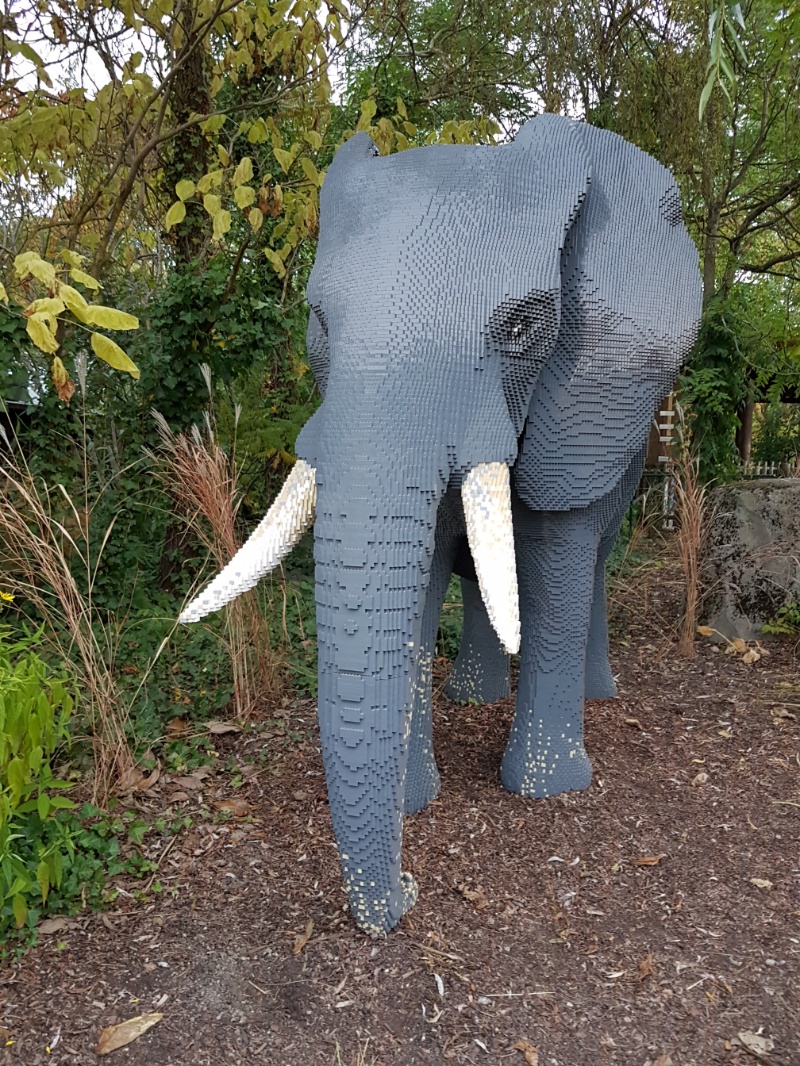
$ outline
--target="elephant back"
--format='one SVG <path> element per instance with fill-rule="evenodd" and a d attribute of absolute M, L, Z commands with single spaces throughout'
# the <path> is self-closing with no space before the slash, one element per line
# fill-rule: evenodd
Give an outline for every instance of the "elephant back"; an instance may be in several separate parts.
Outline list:
<path fill-rule="evenodd" d="M 555 344 L 537 380 L 529 408 L 515 475 L 516 492 L 535 510 L 562 510 L 584 507 L 606 495 L 620 481 L 645 442 L 656 405 L 669 390 L 696 337 L 701 311 L 701 287 L 697 251 L 683 224 L 679 194 L 672 175 L 653 158 L 615 134 L 583 124 L 576 126 L 591 167 L 591 180 L 582 210 L 571 228 L 561 256 L 561 322 Z"/>

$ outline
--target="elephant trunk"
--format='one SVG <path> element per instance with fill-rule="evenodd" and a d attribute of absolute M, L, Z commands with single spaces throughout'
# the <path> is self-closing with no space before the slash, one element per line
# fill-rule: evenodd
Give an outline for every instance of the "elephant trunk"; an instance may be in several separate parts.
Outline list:
<path fill-rule="evenodd" d="M 412 878 L 401 873 L 402 818 L 413 686 L 416 682 L 422 618 L 434 545 L 437 506 L 445 487 L 443 482 L 427 488 L 396 485 L 387 493 L 387 471 L 380 475 L 366 461 L 349 465 L 332 483 L 319 482 L 315 539 L 320 731 L 332 820 L 351 909 L 358 925 L 366 932 L 384 936 L 414 903 L 417 889 Z"/>

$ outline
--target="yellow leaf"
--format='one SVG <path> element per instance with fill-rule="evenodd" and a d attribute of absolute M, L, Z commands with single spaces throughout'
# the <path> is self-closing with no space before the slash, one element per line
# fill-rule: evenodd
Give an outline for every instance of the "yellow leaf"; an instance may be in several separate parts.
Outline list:
<path fill-rule="evenodd" d="M 121 1023 L 104 1028 L 101 1032 L 97 1048 L 97 1055 L 102 1056 L 107 1055 L 117 1049 L 128 1045 L 163 1019 L 163 1013 L 152 1013 L 135 1017 Z"/>
<path fill-rule="evenodd" d="M 255 191 L 251 186 L 243 185 L 236 188 L 234 192 L 234 198 L 237 205 L 240 209 L 244 209 L 254 203 L 256 196 Z"/>
<path fill-rule="evenodd" d="M 715 631 L 714 629 L 710 627 L 705 625 L 697 626 L 697 632 L 701 635 L 706 636 L 710 636 L 714 635 Z"/>
<path fill-rule="evenodd" d="M 213 229 L 212 238 L 216 241 L 220 240 L 231 228 L 231 215 L 229 211 L 225 210 L 219 210 L 213 217 Z"/>
<path fill-rule="evenodd" d="M 396 99 L 397 112 L 402 119 L 408 119 L 407 109 L 402 98 L 399 95 Z"/>
<path fill-rule="evenodd" d="M 368 98 L 362 102 L 360 118 L 356 129 L 362 130 L 370 126 L 371 122 L 375 115 L 377 110 L 377 104 L 374 98 Z"/>
<path fill-rule="evenodd" d="M 108 337 L 98 333 L 92 333 L 91 338 L 92 349 L 99 358 L 107 363 L 114 369 L 129 373 L 136 381 L 140 378 L 140 372 L 121 347 Z"/>
<path fill-rule="evenodd" d="M 60 348 L 53 332 L 48 328 L 46 312 L 32 315 L 27 322 L 26 329 L 29 336 L 38 349 L 48 354 L 54 354 Z"/>
<path fill-rule="evenodd" d="M 59 284 L 59 295 L 68 309 L 83 322 L 87 322 L 86 315 L 89 305 L 81 293 L 71 286 L 64 284 Z"/>
<path fill-rule="evenodd" d="M 97 291 L 102 287 L 99 281 L 86 273 L 79 269 L 74 268 L 70 270 L 70 275 L 72 279 L 83 285 L 87 288 Z"/>
<path fill-rule="evenodd" d="M 404 121 L 403 123 L 403 127 L 408 137 L 412 138 L 417 135 L 417 127 L 410 122 Z"/>
<path fill-rule="evenodd" d="M 235 170 L 233 177 L 233 182 L 234 186 L 240 186 L 252 180 L 253 176 L 253 167 L 251 157 L 243 156 Z"/>
<path fill-rule="evenodd" d="M 227 119 L 227 116 L 223 114 L 217 114 L 211 116 L 199 125 L 204 133 L 215 133 L 222 129 Z"/>
<path fill-rule="evenodd" d="M 62 248 L 60 252 L 60 255 L 63 261 L 70 267 L 79 268 L 85 257 L 77 253 L 70 249 Z"/>
<path fill-rule="evenodd" d="M 748 644 L 741 638 L 737 637 L 732 640 L 731 645 L 736 654 L 744 655 L 748 650 Z"/>
<path fill-rule="evenodd" d="M 88 324 L 114 330 L 123 330 L 138 329 L 139 321 L 137 317 L 117 309 L 100 305 L 91 305 L 88 307 L 87 318 Z"/>
<path fill-rule="evenodd" d="M 220 197 L 214 194 L 206 194 L 203 198 L 203 205 L 205 209 L 212 217 L 219 213 L 221 209 L 221 202 Z"/>
<path fill-rule="evenodd" d="M 25 310 L 25 314 L 29 316 L 34 313 L 39 312 L 47 312 L 56 316 L 65 310 L 65 302 L 59 298 L 48 298 L 35 299 Z"/>
<path fill-rule="evenodd" d="M 309 181 L 316 185 L 321 184 L 319 171 L 317 169 L 312 160 L 304 156 L 301 160 L 301 166 L 306 177 Z"/>
<path fill-rule="evenodd" d="M 68 372 L 61 359 L 57 356 L 55 356 L 52 363 L 51 372 L 52 379 L 58 395 L 61 400 L 68 405 L 75 391 L 75 386 L 70 377 Z"/>
<path fill-rule="evenodd" d="M 196 191 L 201 194 L 207 193 L 210 189 L 221 186 L 224 174 L 222 170 L 217 170 L 208 173 L 200 178 L 201 179 L 197 182 Z"/>
<path fill-rule="evenodd" d="M 186 207 L 182 198 L 172 204 L 166 215 L 164 220 L 165 228 L 168 230 L 183 221 L 186 215 Z"/>
<path fill-rule="evenodd" d="M 192 196 L 195 191 L 195 183 L 188 179 L 183 179 L 176 183 L 175 190 L 178 200 L 183 201 Z"/>
<path fill-rule="evenodd" d="M 264 119 L 258 118 L 249 129 L 247 138 L 248 142 L 254 144 L 267 142 L 269 135 L 269 131 Z"/>
<path fill-rule="evenodd" d="M 280 166 L 284 173 L 288 173 L 294 161 L 294 158 L 291 152 L 277 148 L 273 148 L 273 153 Z"/>
<path fill-rule="evenodd" d="M 254 233 L 257 233 L 263 225 L 263 212 L 258 208 L 253 206 L 248 215 L 248 219 Z"/>
<path fill-rule="evenodd" d="M 0 300 L 7 305 L 8 303 L 8 296 L 7 291 L 4 285 L 0 282 Z"/>
<path fill-rule="evenodd" d="M 286 271 L 283 261 L 279 255 L 271 249 L 265 249 L 265 255 L 277 273 L 279 278 L 284 278 Z"/>
<path fill-rule="evenodd" d="M 24 278 L 30 274 L 48 286 L 53 286 L 55 282 L 55 269 L 52 264 L 45 262 L 38 254 L 31 252 L 19 254 L 15 259 L 15 271 L 20 278 Z"/>
<path fill-rule="evenodd" d="M 322 143 L 322 137 L 316 130 L 309 130 L 304 133 L 303 136 L 307 143 L 316 151 L 320 150 Z"/>

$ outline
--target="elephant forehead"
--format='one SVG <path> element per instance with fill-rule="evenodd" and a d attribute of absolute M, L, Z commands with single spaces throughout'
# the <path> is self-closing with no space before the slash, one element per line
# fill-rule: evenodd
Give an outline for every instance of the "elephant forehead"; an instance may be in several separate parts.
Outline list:
<path fill-rule="evenodd" d="M 459 301 L 472 300 L 474 309 L 483 314 L 510 297 L 523 297 L 534 289 L 550 291 L 559 286 L 559 255 L 568 221 L 576 211 L 584 188 L 583 176 L 566 158 L 545 160 L 538 153 L 516 149 L 513 145 L 496 148 L 461 146 L 435 146 L 383 158 L 366 158 L 332 171 L 323 188 L 319 248 L 311 288 L 327 301 L 368 300 L 371 294 L 426 317 L 426 309 L 440 314 L 450 305 L 456 314 Z"/>

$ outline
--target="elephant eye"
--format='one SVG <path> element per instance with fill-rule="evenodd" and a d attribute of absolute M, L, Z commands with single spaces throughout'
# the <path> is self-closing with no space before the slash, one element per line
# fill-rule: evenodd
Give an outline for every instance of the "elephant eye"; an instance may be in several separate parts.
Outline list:
<path fill-rule="evenodd" d="M 552 301 L 547 299 L 545 294 L 538 293 L 519 300 L 507 300 L 497 308 L 493 315 L 487 332 L 492 342 L 507 355 L 524 356 L 549 332 L 555 320 L 555 313 Z"/>

